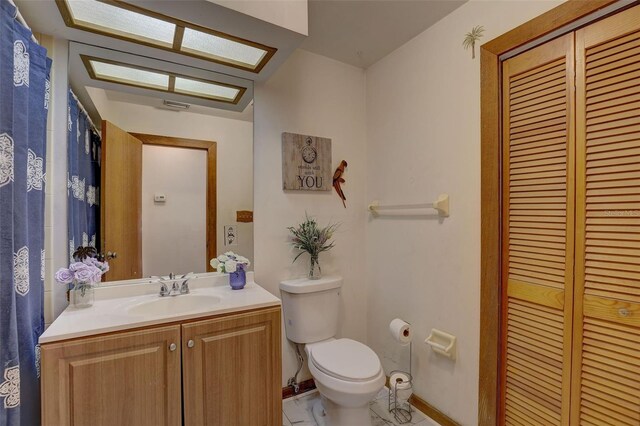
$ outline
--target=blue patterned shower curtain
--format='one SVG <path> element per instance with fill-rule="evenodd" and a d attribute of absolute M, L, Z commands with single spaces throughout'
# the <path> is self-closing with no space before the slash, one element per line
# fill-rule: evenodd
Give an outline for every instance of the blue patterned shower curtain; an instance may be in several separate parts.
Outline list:
<path fill-rule="evenodd" d="M 40 425 L 39 354 L 38 339 L 44 329 L 43 308 L 44 284 L 44 203 L 46 132 L 47 111 L 49 103 L 49 72 L 51 63 L 46 56 L 46 50 L 31 40 L 31 32 L 15 21 L 15 8 L 5 0 L 0 0 L 0 233 L 0 426 Z"/>
<path fill-rule="evenodd" d="M 100 250 L 99 242 L 100 216 L 100 165 L 101 147 L 100 138 L 92 128 L 89 119 L 79 106 L 74 94 L 69 90 L 68 101 L 68 206 L 69 222 L 68 233 L 70 257 L 78 246 L 92 246 Z"/>

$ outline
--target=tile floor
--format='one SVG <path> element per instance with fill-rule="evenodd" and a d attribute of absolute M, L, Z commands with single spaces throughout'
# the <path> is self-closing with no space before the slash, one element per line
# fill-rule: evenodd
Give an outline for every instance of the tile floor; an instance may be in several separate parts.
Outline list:
<path fill-rule="evenodd" d="M 318 426 L 315 421 L 311 412 L 313 405 L 320 397 L 318 392 L 316 390 L 294 397 L 283 400 L 283 426 Z M 378 395 L 376 400 L 370 402 L 370 412 L 373 426 L 394 426 L 399 424 L 395 420 L 393 415 L 387 411 L 388 402 L 387 397 L 388 390 L 385 387 Z M 411 426 L 438 426 L 440 425 L 422 413 L 416 410 L 412 417 Z"/>

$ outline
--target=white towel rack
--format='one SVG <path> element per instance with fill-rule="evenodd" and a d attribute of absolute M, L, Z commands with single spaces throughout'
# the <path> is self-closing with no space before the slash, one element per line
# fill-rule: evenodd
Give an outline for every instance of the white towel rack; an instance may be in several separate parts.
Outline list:
<path fill-rule="evenodd" d="M 441 217 L 449 217 L 449 194 L 440 194 L 437 200 L 431 203 L 408 204 L 386 205 L 381 205 L 377 200 L 369 204 L 368 209 L 374 216 L 385 210 L 410 210 L 431 209 L 435 209 Z"/>

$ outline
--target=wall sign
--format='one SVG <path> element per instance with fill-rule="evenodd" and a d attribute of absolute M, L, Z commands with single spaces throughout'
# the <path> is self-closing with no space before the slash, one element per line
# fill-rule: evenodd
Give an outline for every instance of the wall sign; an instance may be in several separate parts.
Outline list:
<path fill-rule="evenodd" d="M 332 188 L 331 156 L 331 139 L 284 132 L 282 136 L 283 170 L 283 190 L 328 191 Z"/>

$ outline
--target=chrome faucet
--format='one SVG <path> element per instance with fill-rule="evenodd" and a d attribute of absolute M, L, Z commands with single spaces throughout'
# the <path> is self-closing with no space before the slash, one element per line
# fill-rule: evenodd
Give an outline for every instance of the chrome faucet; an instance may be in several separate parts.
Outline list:
<path fill-rule="evenodd" d="M 174 273 L 170 273 L 168 277 L 151 277 L 158 279 L 161 284 L 159 295 L 160 297 L 173 296 L 185 294 L 189 294 L 190 292 L 188 285 L 188 282 L 191 277 L 192 273 L 192 272 L 186 274 L 179 278 L 178 279 Z M 179 280 L 183 280 L 181 284 Z M 169 284 L 171 284 L 171 288 L 169 288 Z"/>

